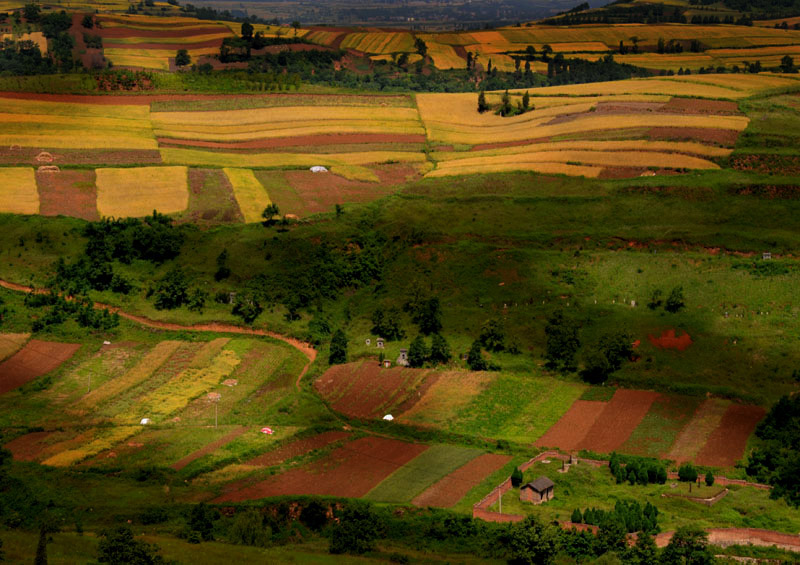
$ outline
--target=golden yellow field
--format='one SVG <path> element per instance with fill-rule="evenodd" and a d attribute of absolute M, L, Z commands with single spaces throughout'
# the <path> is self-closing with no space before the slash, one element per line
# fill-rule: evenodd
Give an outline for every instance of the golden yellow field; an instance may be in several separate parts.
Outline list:
<path fill-rule="evenodd" d="M 225 168 L 224 172 L 232 185 L 235 197 L 246 223 L 254 223 L 262 220 L 262 213 L 266 207 L 270 205 L 271 201 L 266 190 L 255 177 L 252 170 L 248 169 L 234 168 Z"/>
<path fill-rule="evenodd" d="M 342 42 L 341 48 L 345 49 L 350 48 L 366 53 L 375 54 L 383 54 L 403 52 L 409 52 L 413 50 L 414 42 L 410 33 L 402 32 L 360 32 L 348 34 Z"/>
<path fill-rule="evenodd" d="M 33 168 L 19 167 L 17 168 L 0 168 L 0 213 L 27 214 L 39 214 L 39 196 Z"/>
<path fill-rule="evenodd" d="M 180 212 L 186 209 L 188 205 L 187 167 L 182 166 L 166 167 L 108 168 L 96 169 L 97 185 L 97 205 L 99 214 L 104 217 L 141 217 L 151 214 L 154 209 L 166 214 Z"/>
<path fill-rule="evenodd" d="M 115 66 L 124 67 L 139 67 L 147 69 L 162 70 L 169 70 L 169 58 L 174 57 L 176 53 L 175 50 L 155 49 L 115 48 L 105 48 L 103 51 L 105 57 L 112 62 Z M 200 56 L 217 54 L 220 49 L 213 47 L 202 47 L 204 48 L 188 49 L 189 55 L 194 59 Z M 179 46 L 176 44 L 176 51 Z"/>
<path fill-rule="evenodd" d="M 18 35 L 8 34 L 0 34 L 0 43 L 6 39 L 10 39 L 16 41 L 31 41 L 37 45 L 43 55 L 48 51 L 47 41 L 42 32 L 32 32 Z"/>
<path fill-rule="evenodd" d="M 94 439 L 86 444 L 74 449 L 65 450 L 50 457 L 41 462 L 42 464 L 57 467 L 64 467 L 72 465 L 97 454 L 112 447 L 118 443 L 131 437 L 141 430 L 141 426 L 135 426 L 130 425 L 105 428 L 98 431 L 98 437 Z"/>
<path fill-rule="evenodd" d="M 28 333 L 0 333 L 0 361 L 4 360 L 12 355 L 21 348 L 23 344 L 27 341 L 30 336 Z"/>
<path fill-rule="evenodd" d="M 176 44 L 176 49 L 180 48 L 184 45 L 189 45 L 209 41 L 221 39 L 233 36 L 230 32 L 222 32 L 218 33 L 199 35 L 194 35 L 187 37 L 159 37 L 156 41 L 161 44 Z M 150 37 L 140 36 L 138 37 L 110 38 L 105 40 L 105 43 L 112 44 L 122 44 L 134 46 L 138 44 L 154 42 L 154 38 Z"/>
<path fill-rule="evenodd" d="M 251 167 L 258 168 L 285 168 L 308 167 L 319 165 L 329 167 L 337 165 L 363 165 L 376 163 L 399 162 L 423 162 L 427 159 L 423 153 L 394 151 L 371 151 L 348 153 L 316 154 L 282 153 L 266 153 L 250 154 L 211 152 L 191 149 L 182 149 L 162 148 L 160 151 L 163 161 L 168 164 L 182 164 L 190 166 L 197 166 L 243 168 Z"/>

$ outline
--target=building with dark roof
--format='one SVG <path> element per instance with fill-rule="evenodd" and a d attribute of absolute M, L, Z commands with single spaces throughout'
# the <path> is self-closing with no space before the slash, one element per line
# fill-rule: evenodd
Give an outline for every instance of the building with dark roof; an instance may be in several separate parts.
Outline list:
<path fill-rule="evenodd" d="M 534 504 L 539 504 L 551 500 L 554 495 L 554 482 L 543 475 L 535 480 L 522 486 L 520 490 L 520 500 L 530 502 Z"/>

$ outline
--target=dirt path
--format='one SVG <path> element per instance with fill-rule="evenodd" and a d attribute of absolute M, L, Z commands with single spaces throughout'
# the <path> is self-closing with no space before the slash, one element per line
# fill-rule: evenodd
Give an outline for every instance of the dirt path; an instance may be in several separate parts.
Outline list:
<path fill-rule="evenodd" d="M 270 337 L 285 342 L 305 355 L 309 361 L 304 367 L 295 381 L 296 390 L 300 391 L 300 382 L 315 359 L 317 352 L 311 345 L 300 340 L 270 331 L 261 329 L 248 328 L 216 322 L 192 325 L 190 326 L 153 320 L 121 310 L 120 308 L 101 303 L 95 302 L 93 306 L 97 309 L 103 309 L 144 326 L 165 330 L 227 333 L 262 336 Z M 0 279 L 0 287 L 16 291 L 28 293 L 34 292 L 33 288 Z M 48 292 L 37 288 L 35 292 Z"/>

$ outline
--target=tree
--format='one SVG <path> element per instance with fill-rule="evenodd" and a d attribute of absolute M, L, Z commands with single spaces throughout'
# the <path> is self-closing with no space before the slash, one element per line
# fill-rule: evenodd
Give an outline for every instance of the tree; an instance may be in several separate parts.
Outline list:
<path fill-rule="evenodd" d="M 630 358 L 633 353 L 631 336 L 624 332 L 615 332 L 601 337 L 597 344 L 588 349 L 584 356 L 585 368 L 582 375 L 585 380 L 592 384 L 598 384 L 604 382 L 611 374 L 620 369 L 624 361 Z"/>
<path fill-rule="evenodd" d="M 478 340 L 488 351 L 502 351 L 505 347 L 505 331 L 502 321 L 496 318 L 491 318 L 484 323 L 481 333 L 479 336 Z"/>
<path fill-rule="evenodd" d="M 23 16 L 27 22 L 37 22 L 40 18 L 40 14 L 41 10 L 39 5 L 34 3 L 27 3 L 23 8 Z"/>
<path fill-rule="evenodd" d="M 796 72 L 793 58 L 789 55 L 785 55 L 781 60 L 780 66 L 781 72 L 786 73 L 792 73 Z"/>
<path fill-rule="evenodd" d="M 646 531 L 639 531 L 637 535 L 636 543 L 626 552 L 624 562 L 634 565 L 651 565 L 657 563 L 657 558 L 658 552 L 654 537 Z"/>
<path fill-rule="evenodd" d="M 683 291 L 683 286 L 677 286 L 672 289 L 664 305 L 665 310 L 671 313 L 676 313 L 685 307 Z"/>
<path fill-rule="evenodd" d="M 624 522 L 614 513 L 608 513 L 603 519 L 599 527 L 596 543 L 598 548 L 597 553 L 600 554 L 610 552 L 616 552 L 625 550 L 627 541 L 627 530 Z"/>
<path fill-rule="evenodd" d="M 113 565 L 159 565 L 165 562 L 158 552 L 158 546 L 135 540 L 131 529 L 126 526 L 119 526 L 110 530 L 106 530 L 101 533 L 101 539 L 98 545 L 98 562 Z"/>
<path fill-rule="evenodd" d="M 366 503 L 360 502 L 352 502 L 344 510 L 339 517 L 339 522 L 331 529 L 329 552 L 333 554 L 341 554 L 346 553 L 359 555 L 373 550 L 378 533 L 377 517 Z"/>
<path fill-rule="evenodd" d="M 94 26 L 94 19 L 92 15 L 91 14 L 87 14 L 83 17 L 82 22 L 82 27 L 86 28 L 87 29 L 92 29 Z"/>
<path fill-rule="evenodd" d="M 561 371 L 563 373 L 574 371 L 576 367 L 575 358 L 581 346 L 579 335 L 579 326 L 573 319 L 567 318 L 562 310 L 557 310 L 549 319 L 545 328 L 546 346 L 545 359 L 549 368 Z"/>
<path fill-rule="evenodd" d="M 510 100 L 510 95 L 507 89 L 501 97 L 501 105 L 499 110 L 500 116 L 509 116 L 512 112 L 512 108 Z"/>
<path fill-rule="evenodd" d="M 479 113 L 483 113 L 489 110 L 489 107 L 485 95 L 485 91 L 481 90 L 478 96 L 478 106 L 477 108 Z"/>
<path fill-rule="evenodd" d="M 709 487 L 713 486 L 715 481 L 715 478 L 712 472 L 710 470 L 706 472 L 705 477 L 705 484 Z"/>
<path fill-rule="evenodd" d="M 254 28 L 252 24 L 246 21 L 241 24 L 241 36 L 246 39 L 252 39 L 254 30 Z"/>
<path fill-rule="evenodd" d="M 542 48 L 542 61 L 547 62 L 550 54 L 553 52 L 552 48 L 549 44 L 545 44 Z"/>
<path fill-rule="evenodd" d="M 664 565 L 710 565 L 715 561 L 713 556 L 708 549 L 708 535 L 705 531 L 687 526 L 683 526 L 678 528 L 668 544 L 664 549 L 661 556 L 661 563 Z"/>
<path fill-rule="evenodd" d="M 422 335 L 418 335 L 412 342 L 409 347 L 408 356 L 409 365 L 414 368 L 418 368 L 422 367 L 428 358 L 429 354 L 428 348 Z"/>
<path fill-rule="evenodd" d="M 417 53 L 424 59 L 427 55 L 428 49 L 425 41 L 418 37 L 415 38 L 414 47 Z"/>
<path fill-rule="evenodd" d="M 554 526 L 542 523 L 534 515 L 529 515 L 521 522 L 511 527 L 510 538 L 508 543 L 510 556 L 509 562 L 513 565 L 545 565 L 553 562 L 558 546 L 558 532 Z"/>
<path fill-rule="evenodd" d="M 271 531 L 269 527 L 265 525 L 262 515 L 256 509 L 249 509 L 237 513 L 229 530 L 228 535 L 230 541 L 235 544 L 259 547 L 265 547 L 269 544 L 271 536 Z"/>
<path fill-rule="evenodd" d="M 266 207 L 262 213 L 262 218 L 265 220 L 261 223 L 265 227 L 269 227 L 273 225 L 279 221 L 275 218 L 280 214 L 279 208 L 276 204 L 272 203 Z"/>
<path fill-rule="evenodd" d="M 530 109 L 534 109 L 530 107 L 530 96 L 528 91 L 526 90 L 523 95 L 522 98 L 522 109 L 523 111 L 527 111 Z"/>
<path fill-rule="evenodd" d="M 612 368 L 604 351 L 598 347 L 598 345 L 587 350 L 584 354 L 584 369 L 582 373 L 582 378 L 587 382 L 591 384 L 599 384 L 605 382 L 610 374 L 613 372 Z"/>
<path fill-rule="evenodd" d="M 35 558 L 34 565 L 47 565 L 48 561 L 47 552 L 47 543 L 48 533 L 46 527 L 42 525 L 39 532 L 39 536 Z"/>
<path fill-rule="evenodd" d="M 371 331 L 373 334 L 384 338 L 389 341 L 396 341 L 404 338 L 405 334 L 400 323 L 400 311 L 396 308 L 390 308 L 385 311 L 381 306 L 373 312 L 372 319 L 373 324 Z"/>
<path fill-rule="evenodd" d="M 696 482 L 698 475 L 698 473 L 695 467 L 689 463 L 684 463 L 679 467 L 678 472 L 678 476 L 680 481 L 685 482 Z"/>
<path fill-rule="evenodd" d="M 208 293 L 204 290 L 199 288 L 195 288 L 188 297 L 187 302 L 189 310 L 195 312 L 202 313 L 208 298 Z"/>
<path fill-rule="evenodd" d="M 216 260 L 217 270 L 214 276 L 215 281 L 219 282 L 223 280 L 228 278 L 231 274 L 231 270 L 227 265 L 228 257 L 229 257 L 228 253 L 227 248 L 224 248 L 221 253 L 217 256 Z"/>
<path fill-rule="evenodd" d="M 246 292 L 244 293 L 238 293 L 235 298 L 232 313 L 237 316 L 241 317 L 246 324 L 250 324 L 263 312 L 263 308 L 255 295 L 251 293 Z"/>
<path fill-rule="evenodd" d="M 573 510 L 571 517 L 571 522 L 577 524 L 582 523 L 583 519 L 580 509 L 577 508 Z"/>
<path fill-rule="evenodd" d="M 345 334 L 341 329 L 337 329 L 334 333 L 331 340 L 328 364 L 342 364 L 347 362 L 347 355 L 348 341 Z"/>
<path fill-rule="evenodd" d="M 296 20 L 291 23 L 294 30 L 294 36 L 297 37 L 297 35 L 298 31 L 301 26 L 300 22 Z"/>
<path fill-rule="evenodd" d="M 488 365 L 482 354 L 480 341 L 476 340 L 472 344 L 468 353 L 467 364 L 470 370 L 477 371 L 484 371 L 488 370 Z"/>
<path fill-rule="evenodd" d="M 314 531 L 321 531 L 328 521 L 328 507 L 317 500 L 313 500 L 303 507 L 300 516 L 300 521 L 309 528 Z"/>
<path fill-rule="evenodd" d="M 219 516 L 218 512 L 213 508 L 209 507 L 203 502 L 192 507 L 189 515 L 188 526 L 191 531 L 199 533 L 203 541 L 211 541 L 214 539 L 213 534 L 213 523 Z"/>
<path fill-rule="evenodd" d="M 432 341 L 429 359 L 433 364 L 445 364 L 449 362 L 451 358 L 451 354 L 449 345 L 445 338 L 436 332 L 432 337 Z"/>
<path fill-rule="evenodd" d="M 523 478 L 523 472 L 517 467 L 515 467 L 510 477 L 511 483 L 514 488 L 518 487 L 522 484 Z"/>
<path fill-rule="evenodd" d="M 442 316 L 440 300 L 436 297 L 420 302 L 412 317 L 413 321 L 419 325 L 420 332 L 426 335 L 439 332 L 442 328 L 441 316 Z"/>
<path fill-rule="evenodd" d="M 186 49 L 179 49 L 176 54 L 175 61 L 175 65 L 180 68 L 183 68 L 191 63 L 191 57 Z"/>
<path fill-rule="evenodd" d="M 169 310 L 177 308 L 186 303 L 188 298 L 188 281 L 186 276 L 180 268 L 175 267 L 168 272 L 163 278 L 158 281 L 154 292 L 155 298 L 154 304 L 157 310 Z"/>
<path fill-rule="evenodd" d="M 664 295 L 660 289 L 654 289 L 654 290 L 648 303 L 647 306 L 650 310 L 655 310 L 659 308 L 663 303 L 662 295 Z"/>

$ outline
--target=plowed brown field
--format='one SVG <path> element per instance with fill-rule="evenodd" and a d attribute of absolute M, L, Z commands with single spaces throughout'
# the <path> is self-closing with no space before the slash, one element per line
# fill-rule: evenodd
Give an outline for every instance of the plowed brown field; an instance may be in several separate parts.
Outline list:
<path fill-rule="evenodd" d="M 470 490 L 479 484 L 487 477 L 504 466 L 512 459 L 508 456 L 495 454 L 485 454 L 474 459 L 438 481 L 413 499 L 412 503 L 418 506 L 448 507 L 452 507 L 468 494 Z"/>
<path fill-rule="evenodd" d="M 60 172 L 48 173 L 37 173 L 36 178 L 39 189 L 40 203 L 40 214 L 47 216 L 63 215 L 95 221 L 100 219 L 97 209 L 97 196 L 94 171 L 74 170 L 65 170 Z"/>
<path fill-rule="evenodd" d="M 266 480 L 222 495 L 214 502 L 233 502 L 285 495 L 323 495 L 356 498 L 361 497 L 396 470 L 407 463 L 427 449 L 426 445 L 409 443 L 387 438 L 370 436 L 355 440 L 335 450 L 326 457 L 301 468 L 291 470 Z"/>
<path fill-rule="evenodd" d="M 540 447 L 556 447 L 568 451 L 576 449 L 592 427 L 597 419 L 607 406 L 605 402 L 577 400 L 563 416 L 541 437 L 534 444 Z"/>
<path fill-rule="evenodd" d="M 62 363 L 71 358 L 80 347 L 80 344 L 63 343 L 34 340 L 29 341 L 24 348 L 19 351 L 0 365 L 0 394 L 6 393 L 22 385 L 59 367 Z"/>
<path fill-rule="evenodd" d="M 274 450 L 259 456 L 247 462 L 246 465 L 259 466 L 267 467 L 277 465 L 290 459 L 304 455 L 314 450 L 323 448 L 335 442 L 346 439 L 350 436 L 350 432 L 340 431 L 329 431 L 310 437 L 296 440 L 282 446 Z"/>
<path fill-rule="evenodd" d="M 618 389 L 611 400 L 607 404 L 583 439 L 578 445 L 577 449 L 585 449 L 601 453 L 608 453 L 618 449 L 625 442 L 647 413 L 653 402 L 659 396 L 656 392 L 622 389 Z"/>
<path fill-rule="evenodd" d="M 711 434 L 703 447 L 697 455 L 695 462 L 700 465 L 719 467 L 729 467 L 735 465 L 737 461 L 743 457 L 748 439 L 758 423 L 765 416 L 765 410 L 758 406 L 753 406 L 733 404 L 728 407 L 718 426 Z"/>
<path fill-rule="evenodd" d="M 54 432 L 43 431 L 41 432 L 33 432 L 19 437 L 6 444 L 5 447 L 11 452 L 14 459 L 20 461 L 34 461 L 39 455 L 45 447 L 44 441 Z"/>

